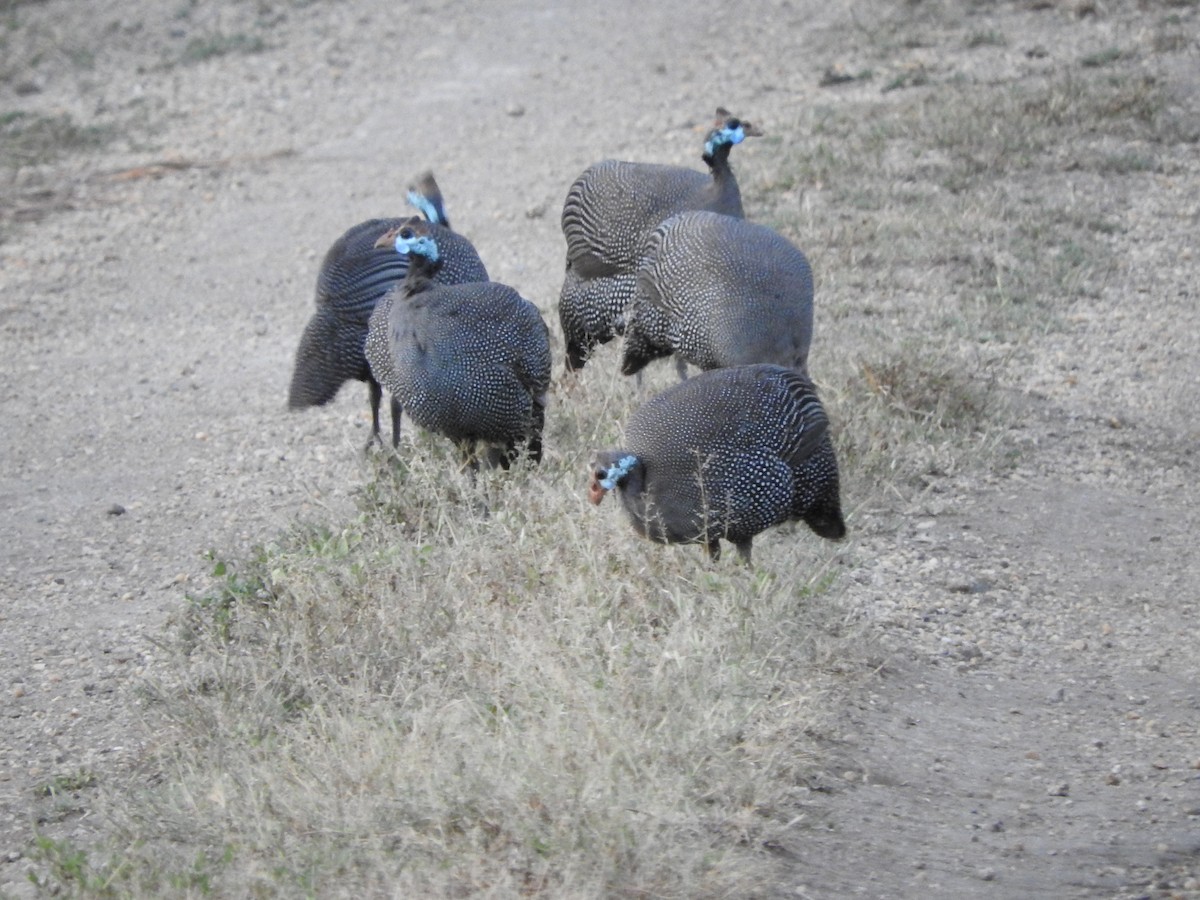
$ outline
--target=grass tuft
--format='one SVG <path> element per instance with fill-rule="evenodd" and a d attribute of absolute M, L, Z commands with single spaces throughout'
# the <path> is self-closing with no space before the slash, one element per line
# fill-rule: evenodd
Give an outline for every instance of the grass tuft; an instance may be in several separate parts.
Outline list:
<path fill-rule="evenodd" d="M 102 126 L 80 124 L 67 114 L 51 116 L 20 111 L 0 113 L 0 164 L 12 167 L 50 162 L 67 152 L 95 149 L 111 138 L 111 130 Z"/>
<path fill-rule="evenodd" d="M 267 44 L 261 36 L 239 32 L 232 34 L 214 33 L 198 38 L 191 39 L 184 48 L 181 55 L 181 61 L 185 63 L 198 63 L 230 54 L 251 54 L 263 52 L 267 49 Z"/>
<path fill-rule="evenodd" d="M 227 870 L 208 874 L 215 892 L 253 876 L 275 891 L 305 885 L 323 895 L 331 885 L 366 893 L 386 882 L 415 897 L 479 892 L 564 894 L 645 893 L 684 897 L 709 892 L 740 893 L 768 882 L 773 865 L 762 844 L 787 836 L 813 758 L 807 737 L 818 725 L 836 674 L 846 677 L 843 647 L 858 634 L 828 595 L 836 549 L 807 537 L 771 547 L 775 563 L 753 572 L 735 566 L 705 567 L 700 552 L 666 553 L 634 539 L 625 523 L 580 517 L 581 492 L 542 483 L 542 473 L 521 472 L 485 513 L 469 502 L 402 505 L 364 503 L 364 513 L 343 528 L 299 527 L 242 565 L 218 564 L 218 585 L 190 609 L 179 646 L 188 658 L 179 682 L 159 685 L 153 702 L 172 729 L 158 757 L 164 785 L 132 809 L 125 836 L 190 833 L 211 859 L 233 846 Z M 418 490 L 439 497 L 443 478 L 418 456 L 367 493 Z M 141 868 L 184 873 L 192 859 L 157 840 L 131 852 Z M 606 538 L 617 524 L 628 541 Z"/>

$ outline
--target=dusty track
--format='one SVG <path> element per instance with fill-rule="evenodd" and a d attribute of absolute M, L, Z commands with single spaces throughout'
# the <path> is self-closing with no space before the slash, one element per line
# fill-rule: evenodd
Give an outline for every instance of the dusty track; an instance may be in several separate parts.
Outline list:
<path fill-rule="evenodd" d="M 0 891 L 23 891 L 31 826 L 85 841 L 92 832 L 86 790 L 67 802 L 38 793 L 53 778 L 84 770 L 110 782 L 129 777 L 143 739 L 132 700 L 167 614 L 205 581 L 207 547 L 234 554 L 322 507 L 346 511 L 351 489 L 368 476 L 356 456 L 366 437 L 364 391 L 350 388 L 325 412 L 290 416 L 283 407 L 292 352 L 307 315 L 319 255 L 349 223 L 399 210 L 407 178 L 434 167 L 457 225 L 475 241 L 494 278 L 514 285 L 551 317 L 563 266 L 557 212 L 569 179 L 600 155 L 685 161 L 694 157 L 695 129 L 716 101 L 770 126 L 817 97 L 824 67 L 865 57 L 850 21 L 817 3 L 612 3 L 577 9 L 515 0 L 485 14 L 460 1 L 400 11 L 392 4 L 219 4 L 181 19 L 153 2 L 49 3 L 18 6 L 22 38 L 43 42 L 54 62 L 11 73 L 0 89 L 6 106 L 100 123 L 122 134 L 99 150 L 13 171 L 7 195 L 23 212 L 0 246 L 3 407 L 0 561 Z M 882 631 L 891 656 L 839 733 L 808 817 L 787 846 L 800 896 L 1200 896 L 1200 655 L 1193 622 L 1198 591 L 1195 397 L 1200 395 L 1200 322 L 1195 295 L 1200 169 L 1182 153 L 1170 174 L 1110 187 L 1126 228 L 1111 239 L 1116 274 L 1100 295 L 1070 311 L 1074 327 L 1041 340 L 1034 369 L 1010 374 L 1007 388 L 1027 412 L 1012 436 L 1024 455 L 1005 478 L 948 479 L 897 515 L 866 508 L 855 526 L 863 552 L 851 597 Z M 1039 11 L 1003 4 L 977 21 L 1016 35 L 1010 56 L 1041 43 L 1060 54 L 1139 39 L 1138 11 L 1118 3 L 1081 19 L 1067 6 Z M 265 51 L 180 63 L 192 38 L 261 32 Z M 1154 71 L 1196 96 L 1194 43 Z M 766 151 L 748 146 L 738 169 L 752 182 Z M 889 6 L 864 4 L 854 12 L 866 21 Z M 925 56 L 950 55 L 933 34 Z M 1196 25 L 1195 6 L 1171 7 Z"/>

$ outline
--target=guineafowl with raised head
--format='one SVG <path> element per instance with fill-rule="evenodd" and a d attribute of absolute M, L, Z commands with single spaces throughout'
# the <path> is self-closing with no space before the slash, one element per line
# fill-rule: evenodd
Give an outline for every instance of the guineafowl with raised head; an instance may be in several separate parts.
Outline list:
<path fill-rule="evenodd" d="M 806 255 L 783 236 L 766 226 L 707 211 L 689 211 L 664 220 L 647 241 L 636 279 L 636 293 L 627 318 L 621 372 L 634 375 L 652 360 L 673 354 L 703 370 L 758 363 L 774 363 L 806 373 L 813 328 L 813 277 Z"/>
<path fill-rule="evenodd" d="M 488 462 L 508 468 L 523 443 L 532 461 L 540 463 L 545 410 L 551 372 L 548 330 L 537 308 L 510 287 L 494 282 L 443 284 L 436 279 L 443 264 L 442 243 L 445 233 L 415 217 L 377 239 L 377 244 L 409 258 L 407 277 L 380 302 L 371 318 L 365 352 L 375 378 L 417 425 L 450 438 L 459 447 L 465 464 L 476 470 L 481 447 L 486 448 Z"/>
<path fill-rule="evenodd" d="M 588 497 L 598 505 L 607 492 L 616 491 L 631 522 L 639 534 L 659 543 L 701 543 L 713 560 L 720 556 L 720 538 L 732 542 L 743 562 L 750 564 L 752 539 L 765 529 L 788 520 L 803 520 L 818 536 L 837 540 L 847 533 L 840 506 L 838 470 L 824 410 L 810 381 L 796 370 L 773 365 L 755 365 L 713 370 L 681 382 L 641 406 L 626 423 L 624 448 L 598 454 L 592 466 Z"/>
<path fill-rule="evenodd" d="M 379 382 L 372 376 L 364 349 L 370 317 L 380 299 L 407 275 L 409 258 L 395 252 L 394 247 L 376 247 L 379 237 L 409 220 L 405 218 L 369 219 L 349 229 L 329 249 L 320 268 L 316 289 L 316 310 L 303 332 L 297 353 L 287 403 L 292 410 L 329 403 L 347 380 L 367 381 L 372 420 L 372 433 L 368 443 L 381 442 L 379 414 L 382 392 Z M 470 241 L 450 229 L 442 195 L 432 174 L 425 172 L 408 194 L 408 199 L 438 231 L 444 247 L 444 263 L 437 278 L 447 283 L 488 280 L 487 271 Z M 391 404 L 393 446 L 398 443 L 401 417 L 397 404 Z"/>
<path fill-rule="evenodd" d="M 562 230 L 567 243 L 566 272 L 559 302 L 559 315 L 566 342 L 567 369 L 581 369 L 595 347 L 612 339 L 623 327 L 623 317 L 634 292 L 636 270 L 644 241 L 663 219 L 684 210 L 705 209 L 741 218 L 743 214 L 740 192 L 729 162 L 730 149 L 747 137 L 762 135 L 761 129 L 718 108 L 716 122 L 705 138 L 703 157 L 709 171 L 702 172 L 676 166 L 608 160 L 589 166 L 571 186 L 562 211 Z"/>

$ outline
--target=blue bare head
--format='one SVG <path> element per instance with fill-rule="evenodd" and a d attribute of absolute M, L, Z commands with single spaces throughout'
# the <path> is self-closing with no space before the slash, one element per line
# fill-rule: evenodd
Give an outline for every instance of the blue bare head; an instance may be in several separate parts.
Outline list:
<path fill-rule="evenodd" d="M 440 256 L 436 242 L 431 235 L 414 233 L 410 230 L 402 229 L 396 236 L 394 246 L 400 254 L 421 256 L 431 262 L 436 262 Z"/>
<path fill-rule="evenodd" d="M 707 136 L 705 146 L 705 157 L 713 157 L 719 149 L 738 144 L 748 137 L 760 136 L 764 133 L 751 123 L 732 116 L 725 110 L 720 107 L 717 111 L 718 118 L 713 128 Z"/>
<path fill-rule="evenodd" d="M 431 263 L 437 262 L 439 255 L 438 245 L 430 230 L 429 225 L 414 216 L 402 224 L 384 233 L 376 242 L 375 246 L 379 248 L 391 246 L 400 254 L 421 257 Z"/>
<path fill-rule="evenodd" d="M 599 484 L 605 491 L 612 491 L 622 479 L 628 475 L 638 461 L 636 456 L 629 455 L 622 458 L 615 464 L 607 469 L 604 478 L 599 480 Z"/>
<path fill-rule="evenodd" d="M 724 125 L 711 132 L 705 146 L 705 154 L 712 157 L 718 147 L 725 145 L 735 145 L 741 143 L 746 137 L 744 128 L 740 125 L 732 128 Z"/>

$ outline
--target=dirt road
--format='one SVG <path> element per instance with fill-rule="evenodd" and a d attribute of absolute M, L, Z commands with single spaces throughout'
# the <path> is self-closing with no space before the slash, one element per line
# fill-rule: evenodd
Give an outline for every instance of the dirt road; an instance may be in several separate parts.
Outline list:
<path fill-rule="evenodd" d="M 765 124 L 796 121 L 803 106 L 879 96 L 880 78 L 833 92 L 819 84 L 827 67 L 880 65 L 883 26 L 926 4 L 856 3 L 842 13 L 813 2 L 544 4 L 214 3 L 16 3 L 4 38 L 3 109 L 78 126 L 51 139 L 42 156 L 6 167 L 0 257 L 3 406 L 0 539 L 0 891 L 23 894 L 32 826 L 86 841 L 92 827 L 87 792 L 45 792 L 59 778 L 128 779 L 143 740 L 132 695 L 155 662 L 164 618 L 207 578 L 206 549 L 236 555 L 299 517 L 344 513 L 367 473 L 358 454 L 368 430 L 364 389 L 353 386 L 321 413 L 288 415 L 283 398 L 321 253 L 348 224 L 401 210 L 407 180 L 427 167 L 436 170 L 456 225 L 473 239 L 494 278 L 516 286 L 552 319 L 563 264 L 557 212 L 570 179 L 600 156 L 691 162 L 697 131 L 717 102 Z M 1010 436 L 1021 456 L 1005 474 L 946 477 L 898 507 L 866 504 L 853 523 L 862 559 L 849 594 L 890 652 L 831 746 L 829 768 L 814 784 L 812 813 L 781 853 L 794 860 L 796 896 L 1200 897 L 1200 655 L 1194 620 L 1200 579 L 1195 398 L 1200 395 L 1200 322 L 1195 285 L 1200 173 L 1194 142 L 1161 149 L 1170 164 L 1108 184 L 1122 227 L 1108 237 L 1115 266 L 1102 291 L 1065 312 L 1070 327 L 1046 333 L 1030 351 L 1037 364 L 1006 374 L 1005 393 L 1024 410 Z M 1166 82 L 1195 116 L 1198 8 L 1192 3 L 997 4 L 994 9 L 948 3 L 924 47 L 886 49 L 893 61 L 921 58 L 935 71 L 1002 77 L 1047 55 L 1059 64 L 1109 46 L 1137 49 L 1140 70 Z M 965 68 L 961 38 L 994 30 L 1010 36 L 986 73 Z M 1145 23 L 1171 16 L 1194 38 L 1156 54 Z M 756 184 L 776 147 L 747 145 L 737 161 L 744 184 Z"/>

